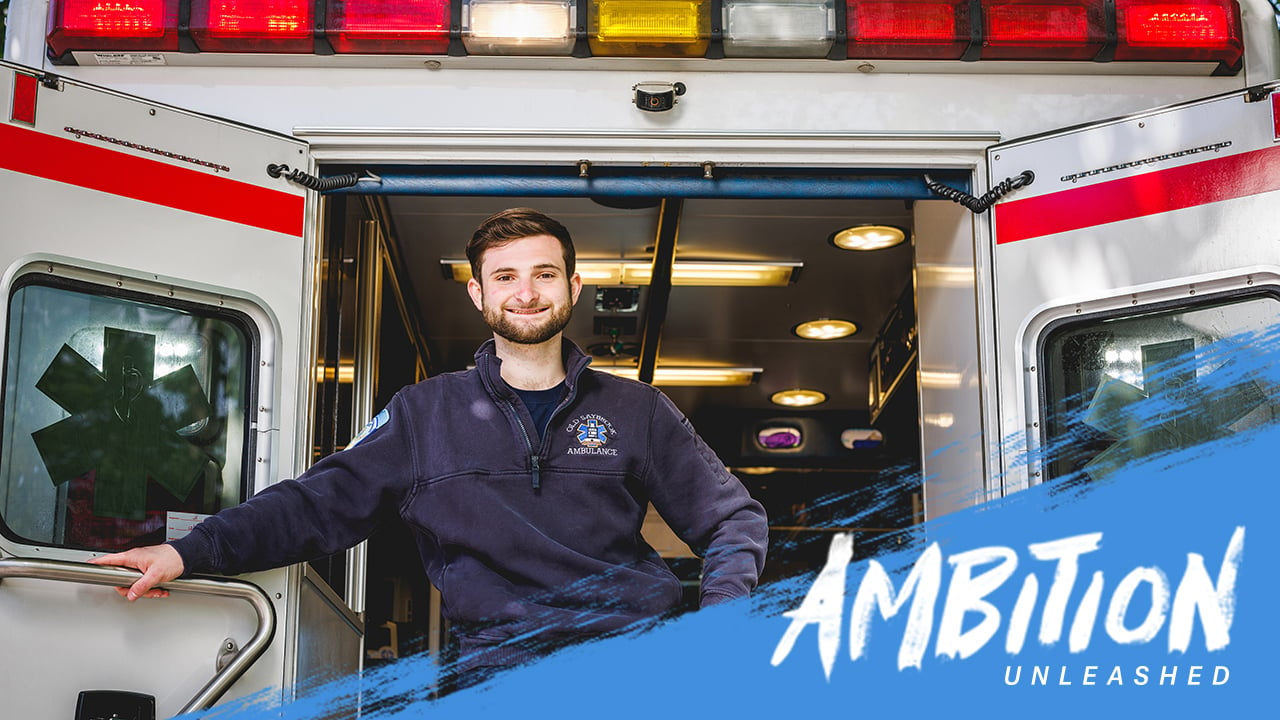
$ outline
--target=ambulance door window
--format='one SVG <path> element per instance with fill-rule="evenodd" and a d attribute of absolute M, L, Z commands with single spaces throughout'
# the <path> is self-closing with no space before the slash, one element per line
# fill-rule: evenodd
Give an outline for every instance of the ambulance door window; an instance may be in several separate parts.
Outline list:
<path fill-rule="evenodd" d="M 250 397 L 257 348 L 250 322 L 238 313 L 194 303 L 169 301 L 85 282 L 30 275 L 18 279 L 8 301 L 0 456 L 0 529 L 13 540 L 42 545 L 107 550 L 159 543 L 182 534 L 204 516 L 242 500 L 252 442 Z"/>
<path fill-rule="evenodd" d="M 1280 317 L 1280 299 L 1270 294 L 1256 294 L 1162 308 L 1139 313 L 1086 318 L 1051 326 L 1043 340 L 1038 364 L 1043 368 L 1041 394 L 1044 411 L 1043 464 L 1049 479 L 1081 474 L 1097 481 L 1130 462 L 1224 438 L 1280 418 L 1280 391 L 1266 369 L 1275 362 L 1273 336 Z"/>

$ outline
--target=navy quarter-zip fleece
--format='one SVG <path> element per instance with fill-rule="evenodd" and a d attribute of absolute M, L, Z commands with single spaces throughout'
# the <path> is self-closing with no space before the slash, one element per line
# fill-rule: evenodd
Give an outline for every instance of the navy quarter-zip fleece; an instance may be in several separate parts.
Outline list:
<path fill-rule="evenodd" d="M 442 592 L 444 614 L 455 624 L 465 651 L 496 647 L 517 636 L 549 639 L 610 631 L 673 609 L 681 599 L 680 583 L 640 534 L 649 501 L 677 534 L 705 559 L 700 598 L 703 606 L 749 594 L 763 567 L 767 537 L 766 515 L 665 395 L 648 385 L 588 369 L 590 358 L 565 340 L 566 393 L 541 439 L 525 406 L 500 376 L 500 362 L 491 339 L 477 351 L 475 369 L 437 376 L 401 390 L 388 405 L 384 424 L 348 449 L 324 458 L 298 478 L 273 485 L 244 503 L 205 520 L 187 537 L 171 542 L 184 560 L 186 573 L 209 572 L 232 574 L 286 565 L 343 550 L 368 537 L 379 523 L 400 519 L 412 528 L 430 581 Z M 513 647 L 480 662 L 498 664 L 524 659 Z"/>

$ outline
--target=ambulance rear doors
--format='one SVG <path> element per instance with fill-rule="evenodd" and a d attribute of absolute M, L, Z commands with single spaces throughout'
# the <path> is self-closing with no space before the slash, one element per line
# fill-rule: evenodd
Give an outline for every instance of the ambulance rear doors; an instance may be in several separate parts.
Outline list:
<path fill-rule="evenodd" d="M 311 213 L 315 195 L 267 172 L 268 164 L 309 169 L 308 147 L 298 141 L 3 63 L 0 67 L 0 296 L 5 299 L 0 465 L 0 667 L 5 668 L 4 715 L 23 718 L 134 717 L 135 707 L 154 707 L 159 718 L 265 688 L 279 698 L 298 676 L 359 667 L 361 629 L 357 618 L 333 591 L 298 567 L 236 578 L 178 581 L 170 598 L 127 603 L 109 586 L 127 582 L 132 572 L 85 564 L 98 554 L 177 537 L 206 515 L 243 500 L 303 464 L 306 433 L 305 394 L 311 364 Z M 299 640 L 300 615 L 322 641 Z"/>
<path fill-rule="evenodd" d="M 1280 416 L 1280 398 L 1263 370 L 1274 358 L 1280 301 L 1280 95 L 1273 84 L 992 147 L 988 155 L 992 186 L 1029 170 L 1033 182 L 1008 194 L 994 208 L 992 253 L 999 438 L 989 439 L 1001 459 L 1000 473 L 989 482 L 989 494 L 997 495 L 1058 478 L 1102 480 L 1126 465 L 1205 443 L 1221 441 Z"/>

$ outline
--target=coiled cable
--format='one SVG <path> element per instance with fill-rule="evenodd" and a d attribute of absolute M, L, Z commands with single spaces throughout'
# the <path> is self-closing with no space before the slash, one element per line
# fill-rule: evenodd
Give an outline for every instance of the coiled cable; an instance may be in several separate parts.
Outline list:
<path fill-rule="evenodd" d="M 1013 190 L 1031 184 L 1034 180 L 1034 173 L 1030 170 L 1026 170 L 1017 176 L 1006 179 L 980 197 L 975 197 L 961 190 L 947 186 L 935 181 L 926 174 L 923 179 L 927 187 L 934 193 L 960 204 L 976 213 L 985 212 L 999 199 Z"/>
<path fill-rule="evenodd" d="M 355 186 L 361 178 L 360 173 L 354 172 L 328 177 L 317 177 L 296 169 L 291 169 L 287 164 L 268 164 L 267 173 L 274 178 L 278 178 L 284 175 L 287 180 L 319 192 L 323 192 Z"/>

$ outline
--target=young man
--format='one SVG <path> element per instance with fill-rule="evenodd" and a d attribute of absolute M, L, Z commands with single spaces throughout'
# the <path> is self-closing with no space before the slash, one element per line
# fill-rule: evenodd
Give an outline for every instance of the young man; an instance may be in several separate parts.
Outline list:
<path fill-rule="evenodd" d="M 703 606 L 749 594 L 762 570 L 767 539 L 766 514 L 709 449 L 666 396 L 647 385 L 588 370 L 589 358 L 562 335 L 582 286 L 569 233 L 559 222 L 534 210 L 518 207 L 485 219 L 466 248 L 474 276 L 466 288 L 495 336 L 477 351 L 475 369 L 440 375 L 401 390 L 373 423 L 343 451 L 323 459 L 296 480 L 286 480 L 204 521 L 183 539 L 95 559 L 96 563 L 139 568 L 143 577 L 121 593 L 131 600 L 168 594 L 156 585 L 194 572 L 232 574 L 277 567 L 340 551 L 365 539 L 379 522 L 397 517 L 412 528 L 430 581 L 442 592 L 444 612 L 461 641 L 463 668 L 498 667 L 521 662 L 564 642 L 612 631 L 671 610 L 681 599 L 680 583 L 639 533 L 646 507 L 651 501 L 675 532 L 705 558 L 700 599 Z"/>

